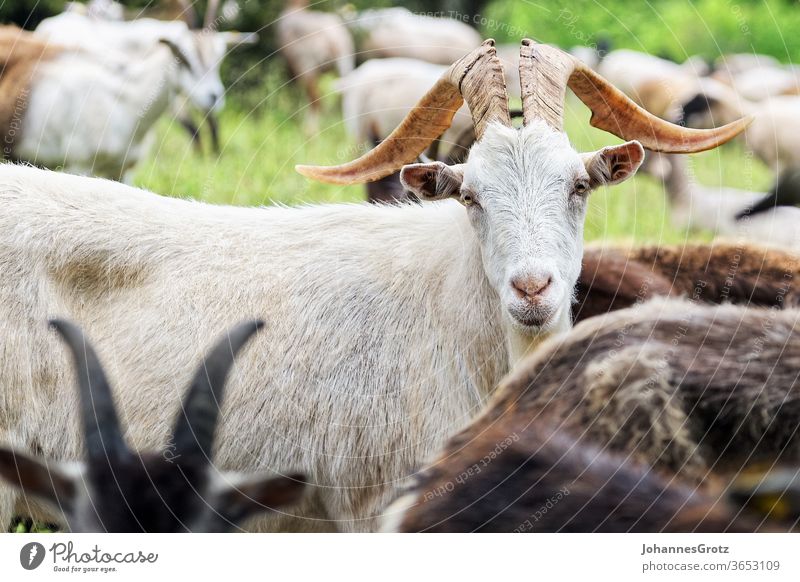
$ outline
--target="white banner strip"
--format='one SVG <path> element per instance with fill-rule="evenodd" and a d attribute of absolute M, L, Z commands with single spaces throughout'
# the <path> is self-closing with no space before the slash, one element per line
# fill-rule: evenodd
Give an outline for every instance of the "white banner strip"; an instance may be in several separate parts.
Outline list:
<path fill-rule="evenodd" d="M 651 580 L 800 581 L 799 537 L 792 534 L 658 535 L 630 534 L 424 535 L 268 534 L 116 534 L 0 534 L 0 568 L 5 580 L 61 580 L 88 577 L 139 582 L 155 575 L 160 580 L 197 575 L 203 580 L 322 580 L 375 581 L 444 580 L 549 580 L 582 578 L 588 580 Z"/>

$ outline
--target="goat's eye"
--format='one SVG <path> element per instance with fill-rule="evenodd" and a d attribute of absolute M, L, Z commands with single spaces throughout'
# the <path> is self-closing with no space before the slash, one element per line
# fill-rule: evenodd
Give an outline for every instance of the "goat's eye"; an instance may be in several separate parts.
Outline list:
<path fill-rule="evenodd" d="M 578 195 L 582 195 L 586 194 L 589 190 L 589 185 L 588 181 L 584 180 L 578 180 L 575 184 L 574 189 L 574 193 Z"/>
<path fill-rule="evenodd" d="M 466 191 L 468 192 L 462 192 L 460 198 L 462 203 L 466 206 L 478 205 L 474 193 Z"/>

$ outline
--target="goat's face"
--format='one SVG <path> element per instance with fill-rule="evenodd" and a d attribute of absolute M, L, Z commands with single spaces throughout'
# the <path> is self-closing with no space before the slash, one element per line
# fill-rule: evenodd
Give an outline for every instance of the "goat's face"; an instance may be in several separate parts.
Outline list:
<path fill-rule="evenodd" d="M 565 134 L 552 130 L 541 121 L 517 130 L 497 124 L 491 125 L 482 138 L 471 150 L 467 163 L 449 167 L 440 163 L 407 165 L 400 174 L 404 185 L 423 199 L 457 198 L 464 205 L 480 242 L 484 268 L 488 279 L 498 294 L 512 325 L 524 333 L 535 333 L 551 329 L 568 317 L 574 287 L 580 272 L 583 246 L 583 225 L 589 191 L 599 185 L 619 182 L 634 174 L 643 158 L 643 149 L 636 141 L 609 147 L 598 152 L 581 155 L 572 148 Z"/>
<path fill-rule="evenodd" d="M 92 463 L 42 462 L 23 453 L 0 447 L 0 482 L 4 478 L 30 496 L 44 503 L 58 514 L 63 512 L 70 530 L 74 532 L 149 532 L 170 533 L 193 532 L 223 532 L 236 529 L 246 518 L 297 503 L 303 495 L 305 484 L 302 475 L 279 476 L 262 474 L 238 475 L 220 473 L 204 459 L 186 459 L 172 455 L 169 450 L 156 453 L 133 454 L 121 459 L 111 458 Z"/>
<path fill-rule="evenodd" d="M 227 46 L 223 37 L 218 37 L 217 33 L 196 32 L 187 30 L 181 34 L 162 41 L 171 49 L 178 65 L 176 84 L 178 90 L 186 96 L 196 107 L 206 112 L 217 112 L 224 104 L 224 86 L 220 77 L 220 66 Z"/>

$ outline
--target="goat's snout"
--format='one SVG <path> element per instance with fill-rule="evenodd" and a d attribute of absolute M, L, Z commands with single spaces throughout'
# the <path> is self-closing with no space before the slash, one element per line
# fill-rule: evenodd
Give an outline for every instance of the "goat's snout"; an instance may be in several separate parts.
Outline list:
<path fill-rule="evenodd" d="M 544 274 L 540 276 L 518 276 L 511 279 L 511 286 L 517 298 L 528 302 L 533 303 L 544 294 L 551 285 L 553 278 L 551 274 Z"/>

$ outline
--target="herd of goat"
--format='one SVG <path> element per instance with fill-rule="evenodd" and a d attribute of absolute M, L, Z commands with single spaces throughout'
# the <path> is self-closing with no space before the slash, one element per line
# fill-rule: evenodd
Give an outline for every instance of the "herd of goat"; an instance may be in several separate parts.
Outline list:
<path fill-rule="evenodd" d="M 227 207 L 165 197 L 91 175 L 121 178 L 146 151 L 154 120 L 170 110 L 195 134 L 192 107 L 211 120 L 225 97 L 218 69 L 227 49 L 253 35 L 215 32 L 218 3 L 211 2 L 203 31 L 179 0 L 172 20 L 133 19 L 109 0 L 45 20 L 34 33 L 8 27 L 0 33 L 4 59 L 0 113 L 8 160 L 0 166 L 0 316 L 5 334 L 0 345 L 0 519 L 5 528 L 15 516 L 51 522 L 75 531 L 564 531 L 583 532 L 790 531 L 800 520 L 800 291 L 792 193 L 800 187 L 792 131 L 793 72 L 773 61 L 732 57 L 710 74 L 693 61 L 679 65 L 626 50 L 592 57 L 525 40 L 517 48 L 499 47 L 462 23 L 391 8 L 346 16 L 309 10 L 304 2 L 290 2 L 275 31 L 293 75 L 310 97 L 310 129 L 316 122 L 319 74 L 338 70 L 343 109 L 354 136 L 373 146 L 363 156 L 338 166 L 297 166 L 309 178 L 333 184 L 368 184 L 370 200 L 392 203 L 255 208 Z M 589 192 L 633 177 L 640 167 L 663 180 L 677 218 L 732 239 L 677 247 L 583 246 L 583 229 Z M 778 176 L 771 193 L 749 193 L 700 187 L 689 177 L 686 155 L 718 147 L 740 135 Z M 562 128 L 567 88 L 592 111 L 591 124 L 626 141 L 592 152 L 576 153 Z M 747 81 L 758 68 L 770 68 L 769 83 Z M 354 54 L 371 57 L 356 69 Z M 64 167 L 70 174 L 33 167 Z"/>

